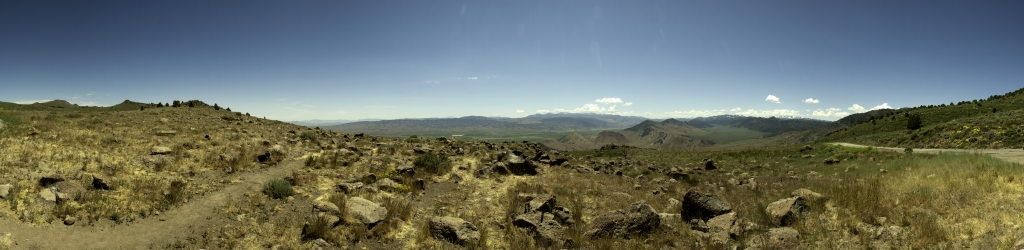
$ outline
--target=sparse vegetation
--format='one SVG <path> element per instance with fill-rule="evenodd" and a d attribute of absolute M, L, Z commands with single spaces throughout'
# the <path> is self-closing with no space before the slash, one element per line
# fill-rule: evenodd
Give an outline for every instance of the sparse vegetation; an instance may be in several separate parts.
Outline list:
<path fill-rule="evenodd" d="M 292 185 L 289 181 L 281 179 L 276 179 L 278 180 L 273 180 L 265 184 L 263 191 L 267 195 L 276 199 L 284 198 L 292 195 L 293 193 Z"/>
<path fill-rule="evenodd" d="M 425 171 L 429 173 L 440 174 L 446 173 L 450 169 L 451 165 L 451 160 L 445 155 L 432 152 L 428 152 L 424 154 L 417 157 L 413 163 L 416 167 Z"/>

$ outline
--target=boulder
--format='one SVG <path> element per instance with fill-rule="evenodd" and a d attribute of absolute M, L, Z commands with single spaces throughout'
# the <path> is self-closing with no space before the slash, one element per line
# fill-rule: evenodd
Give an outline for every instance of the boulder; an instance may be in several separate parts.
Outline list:
<path fill-rule="evenodd" d="M 387 214 L 387 209 L 371 201 L 358 197 L 351 197 L 346 203 L 346 209 L 351 217 L 370 227 L 371 227 L 384 220 Z"/>
<path fill-rule="evenodd" d="M 836 164 L 840 163 L 840 160 L 836 158 L 826 158 L 823 163 L 826 165 L 829 165 Z"/>
<path fill-rule="evenodd" d="M 592 239 L 601 238 L 616 238 L 629 237 L 633 235 L 644 234 L 649 234 L 660 227 L 660 217 L 651 206 L 642 201 L 639 201 L 632 204 L 626 209 L 621 209 L 613 211 L 600 215 L 584 228 L 584 236 Z"/>
<path fill-rule="evenodd" d="M 76 218 L 70 215 L 66 215 L 63 221 L 64 224 L 68 226 L 75 224 L 76 220 Z"/>
<path fill-rule="evenodd" d="M 474 245 L 478 243 L 480 239 L 480 234 L 478 229 L 470 223 L 460 218 L 452 217 L 434 217 L 430 219 L 429 225 L 431 236 L 436 239 L 445 240 L 460 245 Z"/>
<path fill-rule="evenodd" d="M 363 184 L 372 184 L 376 182 L 377 182 L 378 179 L 376 175 L 372 173 L 370 173 L 361 177 L 360 179 Z"/>
<path fill-rule="evenodd" d="M 713 170 L 717 169 L 717 166 L 715 165 L 713 160 L 707 159 L 703 163 L 705 171 L 706 170 Z"/>
<path fill-rule="evenodd" d="M 172 153 L 173 152 L 171 148 L 163 146 L 153 146 L 151 150 L 151 155 L 168 155 Z"/>
<path fill-rule="evenodd" d="M 516 154 L 504 154 L 502 162 L 498 165 L 503 165 L 507 168 L 509 172 L 515 175 L 536 175 L 539 173 L 538 168 L 540 167 L 533 162 L 526 159 Z"/>
<path fill-rule="evenodd" d="M 670 213 L 659 213 L 659 219 L 661 220 L 660 224 L 665 227 L 672 228 L 670 229 L 675 229 L 677 224 L 678 225 L 682 224 L 682 218 L 680 214 Z"/>
<path fill-rule="evenodd" d="M 41 186 L 46 187 L 56 183 L 65 181 L 65 179 L 63 176 L 56 174 L 52 174 L 54 175 L 50 175 L 42 177 L 38 180 L 38 184 Z"/>
<path fill-rule="evenodd" d="M 58 202 L 57 201 L 57 194 L 50 188 L 43 188 L 39 193 L 39 197 L 44 201 L 54 203 Z"/>
<path fill-rule="evenodd" d="M 791 225 L 798 220 L 803 218 L 810 212 L 810 208 L 801 197 L 793 197 L 779 200 L 768 205 L 766 211 L 771 221 L 774 225 L 783 226 Z"/>
<path fill-rule="evenodd" d="M 782 227 L 780 228 L 772 228 L 767 232 L 765 237 L 767 241 L 762 244 L 763 247 L 769 249 L 793 249 L 799 247 L 799 241 L 800 235 L 798 231 L 792 228 L 788 227 Z"/>
<path fill-rule="evenodd" d="M 801 188 L 796 190 L 791 193 L 792 196 L 800 197 L 807 201 L 815 201 L 822 200 L 826 199 L 826 197 L 818 193 L 812 191 L 805 188 Z"/>
<path fill-rule="evenodd" d="M 565 240 L 564 232 L 566 228 L 558 222 L 558 219 L 552 213 L 548 213 L 536 212 L 538 213 L 522 214 L 517 216 L 513 221 L 513 225 L 517 227 L 526 228 L 533 232 L 535 241 L 540 245 L 545 246 L 559 246 L 563 244 Z"/>
<path fill-rule="evenodd" d="M 271 155 L 270 151 L 265 151 L 265 153 L 263 154 L 257 155 L 257 159 L 260 163 L 264 163 L 270 161 L 271 159 Z"/>
<path fill-rule="evenodd" d="M 104 190 L 110 190 L 111 186 L 107 178 L 103 177 L 93 176 L 93 179 L 92 184 L 95 189 Z"/>
<path fill-rule="evenodd" d="M 341 210 L 338 206 L 333 203 L 326 201 L 316 201 L 313 206 L 314 212 L 319 212 L 340 217 L 342 216 Z"/>
<path fill-rule="evenodd" d="M 548 194 L 519 194 L 517 198 L 522 202 L 526 203 L 523 213 L 546 212 L 552 212 L 556 204 L 556 200 L 554 195 Z"/>
<path fill-rule="evenodd" d="M 729 203 L 725 201 L 716 195 L 704 193 L 691 189 L 683 196 L 681 215 L 687 220 L 696 218 L 697 219 L 705 220 L 731 211 L 731 207 Z"/>
<path fill-rule="evenodd" d="M 402 175 L 413 175 L 415 174 L 415 170 L 413 165 L 404 165 L 406 166 L 401 166 L 397 168 L 396 169 L 397 172 Z"/>
<path fill-rule="evenodd" d="M 383 191 L 390 192 L 395 192 L 399 190 L 399 184 L 393 180 L 388 178 L 384 178 L 386 179 L 381 179 L 376 182 L 378 189 Z"/>
<path fill-rule="evenodd" d="M 338 190 L 339 190 L 343 193 L 347 194 L 351 194 L 353 192 L 362 188 L 362 182 L 352 182 L 350 183 L 339 183 L 338 186 Z"/>
<path fill-rule="evenodd" d="M 59 182 L 54 185 L 57 192 L 58 198 L 61 202 L 72 199 L 81 193 L 88 192 L 82 185 L 77 182 L 69 181 L 62 181 L 64 182 Z"/>
<path fill-rule="evenodd" d="M 733 240 L 733 236 L 730 233 L 735 225 L 736 217 L 736 212 L 731 212 L 729 213 L 717 216 L 707 221 L 708 232 L 713 245 L 725 245 L 729 243 Z"/>
<path fill-rule="evenodd" d="M 10 190 L 14 187 L 10 184 L 2 184 L 4 185 L 0 185 L 0 199 L 3 199 L 8 197 L 9 194 L 10 196 Z"/>
<path fill-rule="evenodd" d="M 806 151 L 810 151 L 814 148 L 809 145 L 803 145 L 805 146 L 801 147 L 799 151 L 802 153 Z"/>

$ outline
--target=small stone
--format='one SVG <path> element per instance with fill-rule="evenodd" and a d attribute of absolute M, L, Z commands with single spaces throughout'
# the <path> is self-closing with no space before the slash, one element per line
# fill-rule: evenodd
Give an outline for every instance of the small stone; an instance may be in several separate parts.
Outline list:
<path fill-rule="evenodd" d="M 72 216 L 68 215 L 67 214 L 63 221 L 64 224 L 69 226 L 74 224 L 76 222 L 76 218 Z"/>
<path fill-rule="evenodd" d="M 9 194 L 10 190 L 14 187 L 10 184 L 2 184 L 4 185 L 0 185 L 0 199 L 6 198 Z"/>
<path fill-rule="evenodd" d="M 154 146 L 151 150 L 151 155 L 167 155 L 172 153 L 173 152 L 171 149 L 171 148 L 163 146 Z"/>

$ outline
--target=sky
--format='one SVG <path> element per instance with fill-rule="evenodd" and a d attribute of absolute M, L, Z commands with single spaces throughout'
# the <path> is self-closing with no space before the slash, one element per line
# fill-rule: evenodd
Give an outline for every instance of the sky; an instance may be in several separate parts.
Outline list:
<path fill-rule="evenodd" d="M 479 116 L 520 117 L 547 112 L 586 112 L 664 118 L 681 118 L 730 114 L 754 116 L 791 116 L 830 120 L 873 109 L 909 107 L 980 99 L 1024 88 L 1024 1 L 255 1 L 0 1 L 0 101 L 24 103 L 60 99 L 81 105 L 106 106 L 129 100 L 148 103 L 198 99 L 258 116 L 287 121 L 380 119 Z"/>

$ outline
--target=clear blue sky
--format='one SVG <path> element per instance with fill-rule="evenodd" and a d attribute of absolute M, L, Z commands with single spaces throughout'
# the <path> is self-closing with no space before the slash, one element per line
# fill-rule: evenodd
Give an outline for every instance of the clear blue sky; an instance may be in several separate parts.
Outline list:
<path fill-rule="evenodd" d="M 198 99 L 255 115 L 282 120 L 445 117 L 473 115 L 519 117 L 540 112 L 591 111 L 658 118 L 724 114 L 789 115 L 834 120 L 846 114 L 886 106 L 895 108 L 979 99 L 1024 87 L 1024 1 L 1 1 L 0 6 L 0 100 L 22 102 L 62 99 L 85 105 L 112 105 L 127 99 L 148 103 Z"/>

